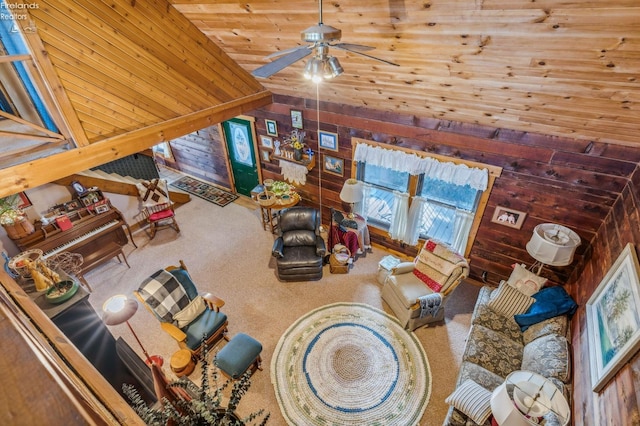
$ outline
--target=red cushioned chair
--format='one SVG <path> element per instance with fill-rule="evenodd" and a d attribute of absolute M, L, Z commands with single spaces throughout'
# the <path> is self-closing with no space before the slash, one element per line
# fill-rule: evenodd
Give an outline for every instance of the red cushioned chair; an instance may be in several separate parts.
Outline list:
<path fill-rule="evenodd" d="M 180 229 L 175 217 L 175 212 L 173 204 L 169 199 L 167 182 L 163 179 L 154 179 L 150 181 L 143 181 L 136 184 L 143 206 L 142 212 L 149 227 L 150 238 L 153 239 L 158 229 L 170 227 L 179 233 Z"/>

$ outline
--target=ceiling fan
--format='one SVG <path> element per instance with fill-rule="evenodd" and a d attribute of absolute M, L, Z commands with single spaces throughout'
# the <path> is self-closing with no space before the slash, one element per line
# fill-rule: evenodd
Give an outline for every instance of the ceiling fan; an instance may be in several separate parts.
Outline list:
<path fill-rule="evenodd" d="M 329 47 L 347 51 L 391 65 L 400 66 L 395 63 L 363 53 L 375 49 L 374 47 L 345 43 L 338 43 L 341 38 L 341 30 L 328 25 L 323 25 L 322 12 L 322 0 L 319 0 L 319 23 L 301 31 L 301 40 L 311 44 L 292 48 L 270 54 L 267 58 L 281 57 L 254 70 L 251 75 L 260 78 L 267 78 L 316 51 L 314 57 L 306 63 L 304 76 L 317 82 L 324 78 L 331 78 L 341 74 L 343 70 L 336 57 L 329 55 Z"/>

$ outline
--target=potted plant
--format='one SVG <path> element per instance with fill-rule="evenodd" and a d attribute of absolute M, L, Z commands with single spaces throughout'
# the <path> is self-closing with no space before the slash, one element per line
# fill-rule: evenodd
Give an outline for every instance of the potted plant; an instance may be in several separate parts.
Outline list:
<path fill-rule="evenodd" d="M 12 239 L 18 239 L 26 236 L 34 232 L 35 229 L 33 225 L 28 219 L 25 213 L 18 207 L 20 202 L 19 193 L 0 199 L 0 223 L 5 229 L 8 235 Z"/>
<path fill-rule="evenodd" d="M 207 346 L 203 338 L 199 361 L 202 367 L 202 384 L 198 386 L 185 377 L 172 382 L 168 383 L 157 365 L 151 365 L 154 381 L 154 387 L 161 404 L 152 406 L 147 405 L 135 388 L 127 384 L 123 385 L 123 392 L 130 400 L 135 411 L 147 425 L 156 425 L 161 426 L 172 425 L 197 426 L 202 425 L 231 426 L 247 426 L 258 420 L 264 413 L 263 409 L 253 412 L 245 418 L 240 418 L 236 413 L 236 409 L 240 401 L 250 386 L 251 371 L 247 371 L 244 375 L 233 383 L 227 406 L 223 406 L 223 391 L 233 382 L 229 378 L 220 383 L 220 375 L 218 370 L 214 365 L 210 372 L 211 363 L 207 359 Z M 265 426 L 270 416 L 267 412 L 259 426 Z"/>

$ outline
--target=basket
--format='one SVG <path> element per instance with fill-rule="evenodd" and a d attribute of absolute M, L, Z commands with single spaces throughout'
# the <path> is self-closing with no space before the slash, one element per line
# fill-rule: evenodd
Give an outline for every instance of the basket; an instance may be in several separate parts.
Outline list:
<path fill-rule="evenodd" d="M 21 262 L 27 259 L 33 261 L 37 261 L 41 259 L 43 255 L 43 251 L 39 249 L 32 249 L 20 253 L 9 260 L 8 267 L 13 270 L 23 278 L 30 278 L 31 275 L 27 267 Z"/>
<path fill-rule="evenodd" d="M 263 192 L 258 194 L 257 199 L 258 203 L 263 207 L 269 207 L 273 205 L 276 201 L 276 198 L 274 193 L 269 191 L 265 191 Z"/>
<path fill-rule="evenodd" d="M 348 248 L 344 247 L 334 251 L 330 256 L 329 260 L 330 268 L 330 272 L 336 274 L 343 274 L 348 273 L 349 269 L 349 261 L 351 254 Z"/>

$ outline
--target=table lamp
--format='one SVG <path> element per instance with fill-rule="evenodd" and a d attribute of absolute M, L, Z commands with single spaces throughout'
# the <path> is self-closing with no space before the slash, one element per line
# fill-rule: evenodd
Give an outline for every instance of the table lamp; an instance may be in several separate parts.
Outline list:
<path fill-rule="evenodd" d="M 126 323 L 137 342 L 141 348 L 145 357 L 145 362 L 148 366 L 154 363 L 159 366 L 163 366 L 163 358 L 158 355 L 149 356 L 149 355 L 131 326 L 129 320 L 137 312 L 138 304 L 136 300 L 130 299 L 125 295 L 115 295 L 108 299 L 103 305 L 103 322 L 109 326 Z"/>
<path fill-rule="evenodd" d="M 543 417 L 554 416 L 561 426 L 569 425 L 570 413 L 570 408 L 562 392 L 548 379 L 536 373 L 525 370 L 512 372 L 501 385 L 494 390 L 491 399 L 491 408 L 494 420 L 499 426 L 522 426 L 539 425 Z"/>
<path fill-rule="evenodd" d="M 531 268 L 532 271 L 537 265 L 537 275 L 540 275 L 543 265 L 560 266 L 565 266 L 572 263 L 574 254 L 577 247 L 581 244 L 581 240 L 577 233 L 566 227 L 561 225 L 549 223 L 544 223 L 536 226 L 532 236 L 526 247 L 527 251 L 536 261 Z"/>
<path fill-rule="evenodd" d="M 354 204 L 355 203 L 362 201 L 364 194 L 361 182 L 352 178 L 345 181 L 339 196 L 341 200 L 349 204 L 349 210 L 348 217 L 352 220 L 354 216 L 353 212 Z"/>

